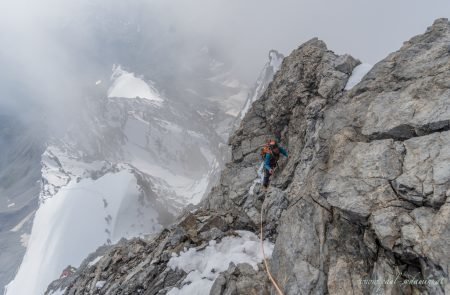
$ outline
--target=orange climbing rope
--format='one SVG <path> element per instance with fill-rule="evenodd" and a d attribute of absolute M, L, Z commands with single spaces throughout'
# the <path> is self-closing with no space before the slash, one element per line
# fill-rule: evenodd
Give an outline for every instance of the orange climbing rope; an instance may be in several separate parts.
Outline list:
<path fill-rule="evenodd" d="M 278 295 L 284 295 L 284 294 L 273 277 L 269 269 L 268 263 L 266 258 L 264 250 L 263 235 L 263 206 L 261 206 L 261 210 L 260 215 L 261 216 L 260 223 L 260 238 L 261 246 L 263 257 L 265 267 L 267 275 L 277 291 Z"/>

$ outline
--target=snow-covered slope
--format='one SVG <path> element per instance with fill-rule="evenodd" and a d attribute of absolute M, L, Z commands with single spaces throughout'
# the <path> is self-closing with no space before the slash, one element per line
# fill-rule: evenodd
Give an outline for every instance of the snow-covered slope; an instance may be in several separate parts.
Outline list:
<path fill-rule="evenodd" d="M 68 131 L 57 135 L 50 129 L 51 140 L 43 139 L 48 145 L 38 155 L 42 155 L 42 165 L 38 160 L 30 171 L 38 171 L 34 180 L 34 203 L 25 211 L 4 223 L 9 249 L 20 249 L 20 254 L 0 253 L 0 259 L 6 257 L 7 262 L 1 265 L 0 278 L 5 270 L 9 274 L 1 285 L 12 279 L 25 248 L 20 245 L 26 242 L 34 216 L 31 212 L 37 211 L 39 193 L 42 206 L 38 210 L 46 210 L 46 204 L 55 198 L 60 198 L 62 208 L 71 203 L 63 200 L 73 195 L 66 191 L 68 187 L 76 189 L 83 184 L 93 180 L 92 186 L 97 186 L 104 179 L 125 172 L 130 173 L 130 183 L 136 183 L 136 190 L 142 193 L 139 200 L 134 199 L 134 194 L 123 190 L 123 200 L 133 200 L 131 208 L 138 208 L 137 204 L 142 205 L 143 214 L 160 213 L 154 220 L 155 229 L 170 223 L 174 216 L 186 205 L 198 203 L 205 193 L 218 179 L 220 169 L 226 160 L 227 148 L 226 141 L 234 121 L 246 98 L 247 88 L 233 72 L 233 65 L 211 44 L 204 44 L 205 40 L 191 40 L 187 43 L 180 34 L 159 24 L 157 19 L 138 8 L 146 2 L 138 0 L 135 4 L 118 1 L 91 4 L 56 30 L 61 43 L 71 44 L 69 55 L 81 55 L 79 67 L 84 75 L 74 84 L 84 87 L 79 91 L 84 94 L 82 110 L 73 110 L 78 121 L 71 123 Z M 27 256 L 7 294 L 21 294 L 14 289 L 23 283 L 22 279 L 29 275 L 25 261 L 45 261 L 46 265 L 53 265 L 48 277 L 57 278 L 61 272 L 60 266 L 67 262 L 77 266 L 74 261 L 58 260 L 68 254 L 63 243 L 54 245 L 62 254 L 57 257 L 46 252 L 38 254 L 33 248 L 59 240 L 70 239 L 70 231 L 64 231 L 63 236 L 51 233 L 47 237 L 37 228 L 30 238 Z M 119 233 L 129 232 L 130 236 L 142 234 L 142 229 L 131 225 L 139 224 L 140 216 L 128 214 L 126 223 L 121 217 L 124 213 L 122 209 L 109 217 L 105 211 L 94 211 L 113 223 L 124 224 L 128 229 L 120 229 Z M 84 40 L 82 49 L 76 46 L 80 42 L 72 37 L 81 28 L 96 38 Z M 86 255 L 112 238 L 102 235 L 91 244 L 86 244 L 92 249 L 82 248 Z M 5 202 L 0 198 L 1 207 L 9 212 L 22 207 L 21 202 Z M 117 14 L 107 8 L 112 5 L 121 5 L 122 9 Z M 76 94 L 62 90 L 61 99 Z M 92 200 L 98 198 L 98 194 L 91 192 Z M 13 263 L 8 260 L 11 255 L 17 257 Z M 103 230 L 112 230 L 103 222 Z M 53 113 L 44 112 L 55 121 Z M 0 173 L 7 175 L 7 171 L 0 168 Z M 20 160 L 13 165 L 19 166 L 23 164 Z M 149 228 L 147 233 L 152 233 L 153 227 Z M 9 231 L 20 228 L 16 233 Z M 112 64 L 116 64 L 111 74 Z M 86 230 L 86 240 L 90 236 Z M 121 208 L 127 204 L 122 201 Z M 54 216 L 52 222 L 58 222 Z"/>
<path fill-rule="evenodd" d="M 14 281 L 9 285 L 7 294 L 42 294 L 51 280 L 58 276 L 67 265 L 78 265 L 85 255 L 106 242 L 116 242 L 122 237 L 130 237 L 140 234 L 155 232 L 161 228 L 159 221 L 159 215 L 150 200 L 143 198 L 136 178 L 131 171 L 122 170 L 116 173 L 109 173 L 95 180 L 91 179 L 84 179 L 80 181 L 72 180 L 56 194 L 42 203 L 35 217 L 28 250 L 22 263 L 21 268 Z"/>
<path fill-rule="evenodd" d="M 149 85 L 144 81 L 133 74 L 128 72 L 124 70 L 119 66 L 114 66 L 113 71 L 111 78 L 113 80 L 113 84 L 108 91 L 108 97 L 113 97 L 134 98 L 139 97 L 148 99 L 159 105 L 163 102 L 163 100 L 155 88 Z"/>
<path fill-rule="evenodd" d="M 214 183 L 224 160 L 225 144 L 217 128 L 221 123 L 224 132 L 230 131 L 231 121 L 223 120 L 228 109 L 221 109 L 222 104 L 205 99 L 201 107 L 167 97 L 156 89 L 155 83 L 115 65 L 109 86 L 103 82 L 93 83 L 93 93 L 104 93 L 84 99 L 77 121 L 73 122 L 64 136 L 51 138 L 42 157 L 42 183 L 39 208 L 36 213 L 27 251 L 16 277 L 7 287 L 6 295 L 42 294 L 52 280 L 59 277 L 63 269 L 69 264 L 78 267 L 82 259 L 102 245 L 114 243 L 121 239 L 154 234 L 172 222 L 181 209 L 188 204 L 197 204 Z M 239 88 L 239 84 L 230 86 Z M 224 101 L 229 96 L 225 93 Z"/>

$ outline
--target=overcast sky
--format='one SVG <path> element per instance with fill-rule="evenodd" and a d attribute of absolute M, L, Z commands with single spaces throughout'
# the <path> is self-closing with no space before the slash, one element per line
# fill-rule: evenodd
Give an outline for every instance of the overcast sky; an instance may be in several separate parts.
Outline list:
<path fill-rule="evenodd" d="M 55 105 L 64 100 L 77 100 L 86 77 L 96 68 L 96 56 L 86 50 L 87 46 L 100 38 L 90 30 L 89 21 L 96 20 L 96 15 L 105 15 L 127 17 L 131 20 L 139 15 L 149 19 L 147 30 L 160 37 L 160 46 L 170 46 L 163 39 L 166 35 L 154 31 L 169 29 L 182 36 L 183 47 L 189 48 L 191 42 L 197 44 L 203 42 L 218 45 L 236 66 L 238 75 L 249 82 L 254 80 L 265 62 L 269 49 L 276 49 L 287 54 L 304 42 L 316 36 L 325 41 L 330 49 L 338 53 L 349 53 L 364 62 L 373 64 L 401 46 L 404 41 L 415 35 L 423 33 L 433 20 L 440 17 L 450 17 L 450 0 L 427 1 L 423 0 L 280 0 L 276 1 L 260 0 L 64 0 L 13 0 L 0 2 L 0 43 L 0 107 L 10 104 L 20 104 L 27 100 Z M 61 28 L 82 19 L 76 30 L 70 32 L 74 36 L 61 36 Z M 118 32 L 102 32 L 113 35 Z"/>
<path fill-rule="evenodd" d="M 349 53 L 365 62 L 373 64 L 401 46 L 403 42 L 413 36 L 424 32 L 435 19 L 441 17 L 450 18 L 450 1 L 446 0 L 427 1 L 421 0 L 288 0 L 273 1 L 263 0 L 201 0 L 183 1 L 165 0 L 165 7 L 170 8 L 172 15 L 169 19 L 194 32 L 200 32 L 223 43 L 223 45 L 246 70 L 253 72 L 261 65 L 270 49 L 277 49 L 287 55 L 302 43 L 313 37 L 318 37 L 326 42 L 329 48 L 338 53 Z"/>

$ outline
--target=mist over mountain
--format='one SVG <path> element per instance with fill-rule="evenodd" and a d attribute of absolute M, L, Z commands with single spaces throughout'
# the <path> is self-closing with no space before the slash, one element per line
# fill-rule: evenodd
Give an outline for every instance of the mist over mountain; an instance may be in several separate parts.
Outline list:
<path fill-rule="evenodd" d="M 2 14 L 0 20 L 0 41 L 5 45 L 0 50 L 0 60 L 3 70 L 1 76 L 2 107 L 15 106 L 17 110 L 33 101 L 40 105 L 45 104 L 45 112 L 52 110 L 50 117 L 65 111 L 65 116 L 69 115 L 67 103 L 75 104 L 79 97 L 83 96 L 86 85 L 105 77 L 105 69 L 111 69 L 111 62 L 126 66 L 133 66 L 135 71 L 146 75 L 167 91 L 176 91 L 189 83 L 190 75 L 201 76 L 197 69 L 199 52 L 206 46 L 220 60 L 232 65 L 235 76 L 248 84 L 253 83 L 270 49 L 276 49 L 286 54 L 296 48 L 299 41 L 305 41 L 315 36 L 325 39 L 340 53 L 352 52 L 366 62 L 373 64 L 432 21 L 444 11 L 450 10 L 450 4 L 445 1 L 438 1 L 430 5 L 421 1 L 401 1 L 393 3 L 386 1 L 375 1 L 364 3 L 354 0 L 348 0 L 338 3 L 327 3 L 327 10 L 322 4 L 303 1 L 284 0 L 275 5 L 270 1 L 249 1 L 201 0 L 191 3 L 179 0 L 169 1 L 156 0 L 108 1 L 103 0 L 89 1 L 15 0 L 0 3 Z"/>
<path fill-rule="evenodd" d="M 167 294 L 171 295 L 280 294 L 294 295 L 303 294 L 449 294 L 450 221 L 450 111 L 448 106 L 450 99 L 450 21 L 442 17 L 372 67 L 348 54 L 338 56 L 321 40 L 314 38 L 304 43 L 284 58 L 275 52 L 270 53 L 271 58 L 260 77 L 269 77 L 280 58 L 284 59 L 269 84 L 259 78 L 253 93 L 263 92 L 252 103 L 229 140 L 232 156 L 223 169 L 219 181 L 199 205 L 183 211 L 174 223 L 150 237 L 140 237 L 121 241 L 114 245 L 100 247 L 89 255 L 82 263 L 51 283 L 45 294 Z M 279 146 L 272 144 L 271 152 L 262 168 L 270 165 L 269 185 L 261 179 L 261 149 L 268 140 L 279 133 Z M 9 285 L 15 289 L 27 276 L 22 276 Z M 283 155 L 276 163 L 277 146 Z"/>
<path fill-rule="evenodd" d="M 1 61 L 4 66 L 1 108 L 1 145 L 0 171 L 1 261 L 0 284 L 5 285 L 15 277 L 27 276 L 29 290 L 15 292 L 43 292 L 48 284 L 68 264 L 76 265 L 90 252 L 100 245 L 117 242 L 120 238 L 153 233 L 170 223 L 185 205 L 198 203 L 217 177 L 227 155 L 226 142 L 231 127 L 247 96 L 247 85 L 232 71 L 234 65 L 206 42 L 185 42 L 184 37 L 168 27 L 164 28 L 158 19 L 145 12 L 145 2 L 139 0 L 133 5 L 125 5 L 118 3 L 102 2 L 63 8 L 57 2 L 54 13 L 38 10 L 31 20 L 24 17 L 25 28 L 37 31 L 21 35 L 10 45 L 17 46 L 15 53 L 12 48 L 2 49 Z M 41 22 L 34 29 L 33 22 L 43 16 L 51 17 L 43 21 L 49 26 L 44 31 Z M 42 255 L 42 249 L 51 249 L 51 256 Z M 28 252 L 18 273 L 26 249 Z M 79 241 L 86 241 L 80 248 Z"/>
<path fill-rule="evenodd" d="M 110 246 L 124 238 L 150 238 L 174 222 L 179 214 L 200 202 L 217 182 L 221 171 L 230 159 L 229 137 L 259 98 L 265 93 L 283 61 L 299 44 L 317 35 L 340 55 L 350 52 L 364 63 L 374 64 L 450 9 L 449 1 L 437 1 L 432 5 L 420 1 L 376 2 L 364 3 L 354 0 L 330 3 L 287 0 L 279 1 L 197 0 L 193 2 L 180 0 L 91 0 L 69 1 L 43 0 L 19 0 L 0 3 L 0 166 L 0 288 L 11 282 L 7 294 L 43 293 L 50 282 L 58 277 L 67 265 L 78 266 L 87 255 L 102 245 Z M 353 71 L 360 72 L 352 87 L 357 84 L 371 66 L 364 64 Z M 252 235 L 242 234 L 243 241 L 255 239 Z M 243 143 L 246 149 L 261 142 Z"/>

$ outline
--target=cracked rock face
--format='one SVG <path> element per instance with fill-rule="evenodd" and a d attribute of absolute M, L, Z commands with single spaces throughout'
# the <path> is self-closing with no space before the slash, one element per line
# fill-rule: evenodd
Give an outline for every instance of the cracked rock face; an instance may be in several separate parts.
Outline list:
<path fill-rule="evenodd" d="M 289 157 L 274 177 L 272 185 L 283 191 L 289 203 L 283 211 L 276 229 L 276 243 L 271 265 L 274 273 L 286 294 L 383 294 L 415 293 L 442 294 L 450 292 L 449 278 L 450 236 L 449 202 L 450 176 L 450 109 L 450 25 L 447 19 L 439 19 L 422 35 L 417 36 L 406 42 L 401 49 L 380 62 L 351 90 L 343 91 L 350 71 L 359 63 L 350 57 L 338 56 L 327 50 L 323 42 L 313 39 L 288 56 L 266 92 L 253 106 L 231 139 L 233 160 L 222 175 L 221 183 L 204 203 L 210 208 L 231 207 L 246 204 L 257 198 L 248 193 L 257 164 L 258 145 L 277 132 L 282 133 L 282 142 L 290 151 Z M 424 280 L 441 280 L 439 285 L 409 284 L 375 285 L 365 284 L 363 280 L 396 279 L 398 283 L 414 277 Z M 259 214 L 245 206 L 243 208 L 250 217 Z"/>
<path fill-rule="evenodd" d="M 450 109 L 450 22 L 440 18 L 424 33 L 404 43 L 403 47 L 380 62 L 351 90 L 344 90 L 353 69 L 360 62 L 349 55 L 339 56 L 328 50 L 324 42 L 313 38 L 284 59 L 280 69 L 260 99 L 256 100 L 231 138 L 232 159 L 222 174 L 220 182 L 203 202 L 203 214 L 209 215 L 214 225 L 197 225 L 202 218 L 185 216 L 156 251 L 150 248 L 151 257 L 165 257 L 163 248 L 179 249 L 187 244 L 222 238 L 228 231 L 244 228 L 257 231 L 262 218 L 264 236 L 276 243 L 269 265 L 272 273 L 285 294 L 450 294 Z M 273 290 L 262 268 L 257 271 L 244 265 L 235 264 L 217 277 L 209 294 L 250 294 L 257 289 L 262 294 L 272 294 Z M 260 162 L 259 153 L 262 143 L 277 134 L 281 134 L 281 142 L 289 151 L 289 157 L 280 161 L 268 192 L 264 195 L 255 181 Z M 160 290 L 142 294 L 164 294 L 173 286 L 178 286 L 185 274 L 172 274 L 149 282 L 146 290 Z M 233 212 L 236 221 L 228 222 L 225 213 L 215 218 L 213 212 Z M 129 265 L 122 277 L 136 270 L 135 266 Z M 83 294 L 68 291 L 64 294 Z M 122 291 L 116 294 L 130 294 Z"/>

